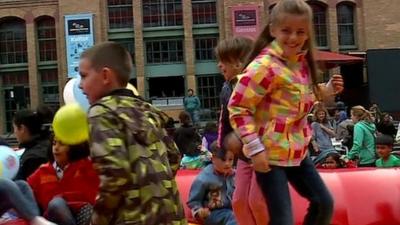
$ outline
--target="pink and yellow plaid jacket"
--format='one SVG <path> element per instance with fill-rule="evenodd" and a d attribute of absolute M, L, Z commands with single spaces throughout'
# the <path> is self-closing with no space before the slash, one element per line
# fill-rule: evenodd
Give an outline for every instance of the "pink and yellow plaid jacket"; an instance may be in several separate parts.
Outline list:
<path fill-rule="evenodd" d="M 311 131 L 306 119 L 315 99 L 311 86 L 311 79 L 308 72 L 308 65 L 303 54 L 298 56 L 297 59 L 290 62 L 282 56 L 283 51 L 275 40 L 259 54 L 253 62 L 249 64 L 244 73 L 240 75 L 240 79 L 233 92 L 228 106 L 230 115 L 230 120 L 234 129 L 240 136 L 244 144 L 244 152 L 246 156 L 250 156 L 267 149 L 269 157 L 269 161 L 271 165 L 285 166 L 298 166 L 307 154 L 307 149 L 311 136 Z"/>

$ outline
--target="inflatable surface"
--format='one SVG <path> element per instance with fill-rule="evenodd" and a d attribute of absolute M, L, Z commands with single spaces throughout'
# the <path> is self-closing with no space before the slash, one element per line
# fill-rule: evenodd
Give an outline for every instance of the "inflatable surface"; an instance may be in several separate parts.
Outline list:
<path fill-rule="evenodd" d="M 335 202 L 334 215 L 331 225 L 400 225 L 400 168 L 385 169 L 365 168 L 358 168 L 355 169 L 320 170 L 320 174 L 334 197 Z M 192 218 L 190 211 L 186 204 L 192 182 L 200 171 L 198 170 L 179 170 L 176 179 L 180 193 L 182 202 L 185 208 L 185 214 L 191 224 L 200 224 Z M 294 215 L 296 225 L 301 225 L 308 205 L 307 201 L 301 197 L 291 188 L 292 204 Z M 26 225 L 21 219 L 16 221 L 10 221 L 6 223 L 0 223 L 6 225 Z"/>
<path fill-rule="evenodd" d="M 320 170 L 320 173 L 335 200 L 334 213 L 331 225 L 400 225 L 400 168 L 385 169 L 367 168 L 358 168 L 356 169 L 348 169 Z M 195 170 L 179 170 L 176 179 L 178 185 L 183 205 L 184 203 L 186 217 L 194 224 L 199 224 L 193 218 L 189 209 L 186 204 L 191 184 L 199 171 Z M 301 225 L 309 203 L 292 189 L 294 188 L 290 188 L 294 215 L 296 225 Z"/>

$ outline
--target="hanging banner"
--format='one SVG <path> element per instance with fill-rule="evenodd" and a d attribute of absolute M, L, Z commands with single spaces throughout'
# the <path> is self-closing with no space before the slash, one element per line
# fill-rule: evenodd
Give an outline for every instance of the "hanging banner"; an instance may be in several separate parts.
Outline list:
<path fill-rule="evenodd" d="M 92 14 L 78 14 L 74 15 L 65 15 L 65 28 L 66 40 L 67 68 L 68 78 L 73 78 L 79 76 L 79 61 L 81 53 L 86 49 L 93 46 L 94 42 L 93 29 Z"/>
<path fill-rule="evenodd" d="M 247 5 L 245 6 L 235 6 L 231 7 L 232 17 L 232 25 L 233 35 L 241 36 L 245 36 L 254 39 L 258 36 L 259 32 L 259 6 L 255 5 Z"/>

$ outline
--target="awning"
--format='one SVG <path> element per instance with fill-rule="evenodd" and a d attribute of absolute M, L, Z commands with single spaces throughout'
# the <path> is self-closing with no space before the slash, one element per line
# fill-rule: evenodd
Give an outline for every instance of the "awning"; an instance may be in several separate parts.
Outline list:
<path fill-rule="evenodd" d="M 324 68 L 326 69 L 330 69 L 338 66 L 348 64 L 359 63 L 364 61 L 364 58 L 349 55 L 332 52 L 326 51 L 322 51 L 318 50 L 317 52 L 316 50 L 316 59 L 319 65 Z"/>

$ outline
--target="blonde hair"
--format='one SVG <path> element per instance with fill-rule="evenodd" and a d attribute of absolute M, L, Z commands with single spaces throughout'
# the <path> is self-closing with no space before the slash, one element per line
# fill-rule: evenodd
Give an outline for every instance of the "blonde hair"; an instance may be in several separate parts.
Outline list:
<path fill-rule="evenodd" d="M 307 51 L 305 56 L 308 64 L 312 83 L 312 89 L 318 100 L 321 100 L 320 90 L 317 84 L 317 77 L 318 75 L 317 70 L 317 66 L 315 62 L 314 51 L 315 47 L 313 39 L 314 38 L 313 19 L 313 13 L 311 7 L 303 0 L 280 0 L 271 10 L 269 22 L 264 28 L 255 42 L 254 47 L 245 65 L 249 64 L 259 55 L 261 51 L 275 39 L 271 34 L 270 31 L 271 26 L 278 24 L 283 20 L 286 14 L 305 16 L 307 20 L 309 27 L 309 35 L 308 39 L 304 45 L 304 47 Z"/>
<path fill-rule="evenodd" d="M 247 61 L 247 58 L 253 46 L 253 42 L 250 38 L 243 37 L 237 36 L 239 37 L 228 38 L 219 42 L 215 49 L 215 54 L 218 61 L 225 62 L 235 62 L 239 61 L 239 62 L 243 63 Z"/>
<path fill-rule="evenodd" d="M 373 121 L 372 114 L 362 106 L 359 105 L 357 106 L 352 107 L 351 111 L 352 115 L 353 115 L 360 121 L 366 121 L 372 123 L 373 123 Z"/>

